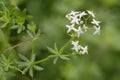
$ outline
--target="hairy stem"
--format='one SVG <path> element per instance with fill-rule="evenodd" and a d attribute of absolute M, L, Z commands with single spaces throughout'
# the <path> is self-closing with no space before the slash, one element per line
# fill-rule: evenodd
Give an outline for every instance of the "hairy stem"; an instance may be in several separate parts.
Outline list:
<path fill-rule="evenodd" d="M 8 51 L 17 47 L 29 41 L 36 39 L 38 39 L 38 37 L 34 36 L 36 37 L 32 37 L 23 41 L 16 44 L 8 48 L 7 48 L 3 51 L 4 53 Z"/>

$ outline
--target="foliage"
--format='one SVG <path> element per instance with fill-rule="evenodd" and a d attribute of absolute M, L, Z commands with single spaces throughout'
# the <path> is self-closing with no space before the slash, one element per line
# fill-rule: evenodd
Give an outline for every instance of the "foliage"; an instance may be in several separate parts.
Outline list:
<path fill-rule="evenodd" d="M 1 52 L 0 59 L 0 80 L 41 80 L 87 80 L 119 80 L 120 69 L 119 60 L 119 52 L 120 48 L 119 39 L 119 25 L 119 1 L 115 0 L 91 0 L 91 2 L 84 0 L 60 0 L 62 1 L 56 0 L 0 0 L 0 54 Z M 89 15 L 82 18 L 83 22 L 76 22 L 74 27 L 80 30 L 79 35 L 77 30 L 66 33 L 69 28 L 67 28 L 72 24 L 69 14 L 67 17 L 70 22 L 68 26 L 65 30 L 65 24 L 68 24 L 67 20 L 65 20 L 65 14 L 72 10 L 78 11 L 93 10 L 96 16 L 100 16 L 92 19 L 92 15 L 88 20 L 86 20 Z M 93 31 L 92 29 L 96 29 L 95 30 L 94 34 L 99 33 L 98 18 L 103 21 L 101 21 L 102 31 L 102 35 L 96 36 L 91 35 Z M 81 31 L 82 30 L 84 32 L 86 28 L 83 30 L 83 24 L 87 25 L 87 31 L 84 35 Z M 83 47 L 86 43 L 88 46 Z M 54 48 L 50 48 L 54 45 Z M 84 12 L 88 14 L 87 11 Z M 88 52 L 86 51 L 88 47 Z M 28 15 L 31 14 L 32 16 Z M 95 27 L 93 26 L 98 25 Z M 76 46 L 78 49 L 77 51 Z M 87 54 L 89 55 L 82 55 Z M 81 30 L 80 27 L 81 25 Z"/>

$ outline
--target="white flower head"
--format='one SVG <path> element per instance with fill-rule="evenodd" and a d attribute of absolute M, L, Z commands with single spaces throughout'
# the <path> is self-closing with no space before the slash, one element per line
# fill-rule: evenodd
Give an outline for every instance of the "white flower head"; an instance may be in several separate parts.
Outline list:
<path fill-rule="evenodd" d="M 81 28 L 81 26 L 79 26 L 78 29 L 74 30 L 77 34 L 78 39 L 82 33 L 83 34 L 84 33 Z"/>
<path fill-rule="evenodd" d="M 80 12 L 72 11 L 67 15 L 72 16 L 74 16 Z"/>
<path fill-rule="evenodd" d="M 80 12 L 71 11 L 70 13 L 65 16 L 70 20 L 77 14 Z"/>
<path fill-rule="evenodd" d="M 67 33 L 68 33 L 72 30 L 74 30 L 74 24 L 70 25 L 66 25 L 67 29 L 68 27 Z"/>
<path fill-rule="evenodd" d="M 100 26 L 96 27 L 98 26 L 94 26 L 95 32 L 92 34 L 96 35 L 96 34 L 100 35 Z"/>
<path fill-rule="evenodd" d="M 77 17 L 79 16 L 77 15 L 70 17 L 72 18 L 71 23 L 74 24 L 75 24 L 75 23 L 79 25 L 79 23 L 81 19 Z"/>
<path fill-rule="evenodd" d="M 91 11 L 87 10 L 88 14 L 90 14 L 94 19 L 95 17 L 95 16 L 93 12 L 94 11 Z"/>
<path fill-rule="evenodd" d="M 79 45 L 75 46 L 71 49 L 74 50 L 77 52 L 80 50 L 81 46 Z"/>
<path fill-rule="evenodd" d="M 72 43 L 71 44 L 75 46 L 79 45 L 79 43 L 78 45 L 79 41 L 72 41 Z"/>
<path fill-rule="evenodd" d="M 90 23 L 97 25 L 95 26 L 99 26 L 100 21 L 98 21 L 94 19 L 91 20 L 94 20 Z"/>
<path fill-rule="evenodd" d="M 74 50 L 77 52 L 80 50 L 81 46 L 82 45 L 77 44 L 80 42 L 78 41 L 72 41 L 72 45 L 75 46 L 71 49 Z"/>
<path fill-rule="evenodd" d="M 81 47 L 80 55 L 81 54 L 88 54 L 88 46 L 84 46 L 86 47 Z"/>
<path fill-rule="evenodd" d="M 80 18 L 84 16 L 88 14 L 84 12 L 86 11 L 84 11 L 78 14 L 79 18 Z"/>

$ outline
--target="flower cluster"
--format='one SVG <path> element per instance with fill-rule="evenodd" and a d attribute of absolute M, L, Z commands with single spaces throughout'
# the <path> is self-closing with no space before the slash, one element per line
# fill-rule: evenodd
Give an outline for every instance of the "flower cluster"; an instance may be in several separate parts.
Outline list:
<path fill-rule="evenodd" d="M 73 11 L 72 11 L 68 14 L 65 16 L 70 20 L 70 24 L 68 25 L 66 25 L 67 31 L 67 33 L 74 34 L 76 34 L 73 36 L 77 36 L 75 37 L 79 38 L 81 34 L 85 33 L 89 28 L 90 30 L 90 28 L 86 26 L 91 25 L 92 25 L 92 26 L 95 31 L 94 31 L 93 35 L 100 35 L 100 24 L 99 26 L 100 22 L 101 21 L 98 21 L 94 18 L 96 18 L 93 12 L 88 10 L 86 11 L 81 12 Z M 80 41 L 72 41 L 72 45 L 75 46 L 71 49 L 74 50 L 76 52 L 80 52 L 80 54 L 85 54 L 86 53 L 87 54 L 88 53 L 87 49 L 88 47 L 87 46 L 83 47 L 77 43 Z M 87 22 L 91 21 L 90 22 L 90 23 Z"/>
<path fill-rule="evenodd" d="M 79 43 L 79 41 L 72 41 L 72 45 L 75 46 L 71 49 L 77 52 L 79 52 L 79 54 L 88 54 L 88 50 L 87 52 L 88 48 L 87 49 L 88 46 L 83 47 L 77 43 Z"/>

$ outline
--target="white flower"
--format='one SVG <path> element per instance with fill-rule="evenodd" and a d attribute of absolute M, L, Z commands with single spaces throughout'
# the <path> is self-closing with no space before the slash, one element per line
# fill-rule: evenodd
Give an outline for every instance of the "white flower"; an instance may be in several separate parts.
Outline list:
<path fill-rule="evenodd" d="M 71 11 L 68 15 L 70 16 L 74 16 L 80 12 Z"/>
<path fill-rule="evenodd" d="M 98 26 L 94 26 L 95 32 L 92 34 L 96 35 L 96 34 L 100 35 L 100 26 L 96 27 Z"/>
<path fill-rule="evenodd" d="M 79 51 L 81 47 L 78 43 L 80 42 L 78 41 L 72 41 L 72 45 L 75 47 L 71 48 L 77 52 Z"/>
<path fill-rule="evenodd" d="M 70 13 L 65 16 L 70 20 L 73 18 L 71 17 L 73 17 L 80 12 L 71 11 Z"/>
<path fill-rule="evenodd" d="M 97 25 L 95 26 L 99 26 L 100 21 L 98 21 L 94 19 L 93 20 L 91 23 Z"/>
<path fill-rule="evenodd" d="M 78 29 L 74 30 L 77 34 L 77 38 L 78 37 L 82 34 L 84 33 L 81 28 L 81 26 L 79 26 Z"/>
<path fill-rule="evenodd" d="M 88 54 L 88 46 L 84 46 L 86 47 L 81 47 L 82 51 L 80 51 L 80 54 Z"/>
<path fill-rule="evenodd" d="M 84 30 L 86 32 L 88 28 L 89 27 L 86 27 L 85 23 L 82 28 L 82 30 Z"/>
<path fill-rule="evenodd" d="M 88 14 L 90 14 L 94 19 L 95 17 L 95 16 L 93 12 L 88 10 L 87 9 Z"/>
<path fill-rule="evenodd" d="M 79 16 L 77 15 L 74 16 L 70 18 L 72 18 L 71 23 L 73 24 L 74 23 L 79 24 L 80 20 L 81 19 L 77 17 Z"/>
<path fill-rule="evenodd" d="M 78 14 L 79 18 L 80 18 L 84 16 L 88 14 L 84 12 L 86 11 L 84 11 Z"/>
<path fill-rule="evenodd" d="M 74 24 L 70 25 L 66 25 L 67 29 L 68 27 L 67 33 L 68 33 L 72 30 L 74 30 Z"/>
<path fill-rule="evenodd" d="M 79 41 L 72 41 L 72 45 L 76 46 L 79 45 L 79 43 L 78 45 Z"/>

